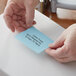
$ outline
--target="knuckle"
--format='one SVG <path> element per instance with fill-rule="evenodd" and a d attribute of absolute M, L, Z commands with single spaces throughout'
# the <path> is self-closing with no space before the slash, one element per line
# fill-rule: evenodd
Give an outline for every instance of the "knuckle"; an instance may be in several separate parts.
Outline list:
<path fill-rule="evenodd" d="M 64 51 L 62 51 L 64 55 L 68 55 L 70 53 L 70 49 L 68 45 L 66 45 L 63 50 Z"/>
<path fill-rule="evenodd" d="M 64 56 L 65 56 L 64 52 L 63 51 L 59 51 L 61 52 L 56 53 L 56 58 L 60 58 L 59 59 L 63 57 Z"/>
<path fill-rule="evenodd" d="M 59 56 L 56 52 L 55 54 L 53 54 L 54 59 L 55 58 L 59 58 Z"/>

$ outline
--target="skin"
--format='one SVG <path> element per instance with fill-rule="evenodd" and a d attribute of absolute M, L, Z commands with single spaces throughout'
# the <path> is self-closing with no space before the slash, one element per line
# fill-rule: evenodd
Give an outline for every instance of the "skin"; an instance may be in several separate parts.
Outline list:
<path fill-rule="evenodd" d="M 21 32 L 29 28 L 34 24 L 36 23 L 34 20 L 34 10 L 36 6 L 39 2 L 39 0 L 8 0 L 8 2 L 4 12 L 4 18 L 6 23 L 8 27 L 9 28 L 13 31 L 11 32 L 15 32 L 16 29 L 18 31 Z M 52 44 L 50 44 L 49 48 L 45 50 L 46 53 L 51 56 L 58 61 L 64 63 L 74 61 L 76 61 L 76 24 L 74 24 L 72 25 L 64 31 L 58 39 Z"/>
<path fill-rule="evenodd" d="M 16 29 L 18 31 L 21 32 L 29 28 L 34 24 L 36 23 L 34 20 L 34 14 L 35 10 L 34 10 L 36 6 L 39 2 L 39 0 L 8 0 L 8 2 L 4 12 L 4 18 L 6 23 L 8 27 L 9 28 L 10 28 L 12 32 L 15 32 Z"/>
<path fill-rule="evenodd" d="M 50 44 L 49 48 L 45 50 L 45 52 L 54 58 L 58 61 L 64 63 L 74 61 L 76 61 L 76 24 L 74 24 L 72 25 L 64 31 L 58 39 L 52 44 Z"/>

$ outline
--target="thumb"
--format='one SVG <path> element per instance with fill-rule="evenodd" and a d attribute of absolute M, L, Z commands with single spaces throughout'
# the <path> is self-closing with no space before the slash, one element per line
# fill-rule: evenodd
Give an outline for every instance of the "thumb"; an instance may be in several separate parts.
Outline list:
<path fill-rule="evenodd" d="M 65 39 L 63 33 L 52 45 L 51 43 L 49 47 L 52 49 L 56 49 L 63 46 L 64 44 Z"/>
<path fill-rule="evenodd" d="M 34 19 L 34 14 L 35 10 L 32 8 L 28 6 L 26 6 L 26 12 L 25 16 L 26 20 L 26 25 L 28 26 L 32 26 Z"/>
<path fill-rule="evenodd" d="M 55 50 L 56 49 L 51 49 L 49 48 L 45 50 L 45 52 L 56 59 L 64 58 L 67 57 L 68 53 L 67 55 L 67 50 L 65 45 L 62 46 L 62 47 Z"/>

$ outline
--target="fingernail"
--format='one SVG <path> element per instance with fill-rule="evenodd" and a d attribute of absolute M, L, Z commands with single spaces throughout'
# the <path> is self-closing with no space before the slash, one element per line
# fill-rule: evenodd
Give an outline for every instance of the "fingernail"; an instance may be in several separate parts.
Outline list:
<path fill-rule="evenodd" d="M 9 29 L 13 32 L 15 32 L 15 29 L 13 28 Z"/>
<path fill-rule="evenodd" d="M 36 24 L 36 21 L 33 21 L 33 24 Z"/>

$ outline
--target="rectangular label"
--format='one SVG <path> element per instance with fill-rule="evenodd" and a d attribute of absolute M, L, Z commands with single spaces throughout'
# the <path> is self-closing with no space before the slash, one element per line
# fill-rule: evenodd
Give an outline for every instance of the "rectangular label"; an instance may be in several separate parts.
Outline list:
<path fill-rule="evenodd" d="M 25 31 L 20 33 L 21 34 L 16 35 L 16 38 L 19 40 L 25 45 L 33 51 L 37 53 L 41 53 L 42 52 L 49 47 L 47 46 L 55 41 L 53 41 L 53 40 L 49 38 L 41 32 L 34 27 L 32 27 L 30 28 Z"/>

